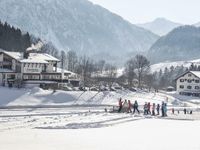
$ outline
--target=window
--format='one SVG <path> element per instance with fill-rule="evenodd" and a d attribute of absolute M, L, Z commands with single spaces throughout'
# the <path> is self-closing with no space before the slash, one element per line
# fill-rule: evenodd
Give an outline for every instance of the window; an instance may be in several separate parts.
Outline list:
<path fill-rule="evenodd" d="M 180 82 L 184 82 L 184 79 L 180 79 Z"/>
<path fill-rule="evenodd" d="M 192 89 L 192 86 L 187 86 L 187 89 Z"/>
<path fill-rule="evenodd" d="M 199 86 L 195 86 L 195 89 L 200 89 L 200 87 Z"/>
<path fill-rule="evenodd" d="M 180 89 L 184 89 L 184 85 L 180 85 Z"/>
<path fill-rule="evenodd" d="M 195 80 L 195 83 L 199 83 L 199 80 Z"/>
<path fill-rule="evenodd" d="M 193 75 L 189 74 L 188 73 L 188 77 L 191 77 Z"/>
<path fill-rule="evenodd" d="M 188 78 L 188 83 L 191 83 L 193 81 L 189 79 Z"/>

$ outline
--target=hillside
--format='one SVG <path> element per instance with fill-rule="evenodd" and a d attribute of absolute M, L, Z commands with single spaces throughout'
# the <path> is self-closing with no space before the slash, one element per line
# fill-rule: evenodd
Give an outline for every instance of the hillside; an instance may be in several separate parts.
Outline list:
<path fill-rule="evenodd" d="M 192 26 L 183 26 L 175 29 L 165 36 L 161 37 L 150 49 L 148 53 L 149 58 L 152 62 L 153 63 L 165 61 L 179 61 L 184 60 L 199 59 L 200 51 L 200 28 L 199 28 Z"/>
<path fill-rule="evenodd" d="M 0 0 L 0 19 L 9 23 L 24 30 L 25 31 L 29 31 L 30 33 L 47 41 L 51 41 L 58 49 L 67 51 L 68 50 L 74 50 L 80 54 L 84 55 L 85 54 L 92 56 L 95 58 L 106 59 L 114 62 L 119 61 L 119 56 L 127 56 L 131 53 L 137 53 L 143 51 L 147 51 L 150 47 L 158 38 L 158 36 L 142 28 L 136 26 L 126 21 L 122 18 L 110 12 L 109 11 L 86 0 L 42 0 L 38 1 L 22 0 Z"/>
<path fill-rule="evenodd" d="M 148 30 L 158 35 L 162 36 L 167 34 L 175 28 L 179 26 L 181 26 L 181 24 L 173 22 L 164 18 L 158 18 L 154 20 L 154 21 L 142 24 L 138 24 L 138 26 L 143 27 L 143 28 Z"/>

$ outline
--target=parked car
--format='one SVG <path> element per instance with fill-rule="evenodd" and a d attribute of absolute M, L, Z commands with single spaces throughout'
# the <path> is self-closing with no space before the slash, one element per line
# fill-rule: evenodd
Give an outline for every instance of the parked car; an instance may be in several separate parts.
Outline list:
<path fill-rule="evenodd" d="M 111 91 L 116 91 L 115 87 L 111 87 L 110 90 Z"/>
<path fill-rule="evenodd" d="M 133 87 L 129 88 L 130 91 L 134 92 L 138 91 L 134 88 Z"/>
<path fill-rule="evenodd" d="M 95 87 L 91 87 L 90 90 L 91 91 L 100 91 Z"/>

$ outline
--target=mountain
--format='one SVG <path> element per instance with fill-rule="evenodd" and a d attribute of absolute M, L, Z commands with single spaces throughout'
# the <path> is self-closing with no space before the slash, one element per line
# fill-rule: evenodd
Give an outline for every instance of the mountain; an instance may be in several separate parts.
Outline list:
<path fill-rule="evenodd" d="M 148 53 L 148 56 L 150 60 L 154 63 L 156 62 L 169 61 L 191 60 L 192 59 L 199 59 L 200 53 L 200 28 L 199 28 L 192 26 L 182 26 L 175 29 L 165 36 L 161 37 L 150 49 Z"/>
<path fill-rule="evenodd" d="M 143 27 L 143 28 L 148 30 L 158 35 L 162 36 L 167 34 L 175 28 L 179 26 L 181 26 L 181 24 L 177 23 L 175 23 L 164 18 L 158 18 L 154 20 L 154 21 L 142 24 L 138 24 L 138 26 Z"/>
<path fill-rule="evenodd" d="M 147 51 L 150 47 L 158 38 L 158 36 L 142 28 L 135 26 L 122 18 L 112 13 L 105 9 L 86 0 L 38 0 L 40 1 L 32 0 L 0 0 L 0 19 L 24 30 L 47 41 L 51 41 L 59 50 L 73 50 L 83 55 L 89 55 L 99 59 L 106 59 L 114 62 L 117 61 L 122 61 L 121 56 L 127 56 L 131 53 L 135 53 Z"/>

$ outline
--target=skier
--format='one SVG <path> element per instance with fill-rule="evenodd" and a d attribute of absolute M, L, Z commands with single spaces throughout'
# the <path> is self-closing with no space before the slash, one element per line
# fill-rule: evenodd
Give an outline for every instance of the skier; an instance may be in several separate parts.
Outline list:
<path fill-rule="evenodd" d="M 145 101 L 144 108 L 144 115 L 147 115 L 148 113 L 148 106 L 146 102 Z"/>
<path fill-rule="evenodd" d="M 173 115 L 175 111 L 173 107 L 172 109 L 172 113 Z"/>
<path fill-rule="evenodd" d="M 184 108 L 184 114 L 188 113 L 187 112 L 186 108 Z"/>
<path fill-rule="evenodd" d="M 130 100 L 128 100 L 128 107 L 127 112 L 130 113 L 132 112 L 131 107 L 132 109 L 132 105 Z"/>
<path fill-rule="evenodd" d="M 156 107 L 155 103 L 153 103 L 152 108 L 152 116 L 155 116 L 155 107 Z"/>
<path fill-rule="evenodd" d="M 164 116 L 167 116 L 167 103 L 164 103 Z"/>
<path fill-rule="evenodd" d="M 157 109 L 157 115 L 160 115 L 160 104 L 157 104 L 156 111 Z"/>
<path fill-rule="evenodd" d="M 127 112 L 128 107 L 128 103 L 127 100 L 125 100 L 122 106 L 122 110 L 123 112 Z"/>
<path fill-rule="evenodd" d="M 150 101 L 147 105 L 147 114 L 150 114 L 151 116 L 151 111 L 150 110 L 151 106 Z"/>
<path fill-rule="evenodd" d="M 122 108 L 123 105 L 121 104 L 123 104 L 122 99 L 121 97 L 119 100 L 119 107 L 118 112 L 121 112 Z"/>
<path fill-rule="evenodd" d="M 165 115 L 164 106 L 165 105 L 163 101 L 161 107 L 162 117 L 166 116 Z"/>
<path fill-rule="evenodd" d="M 133 114 L 135 113 L 135 109 L 138 113 L 139 115 L 140 113 L 138 108 L 138 104 L 137 99 L 134 103 L 133 108 Z"/>

